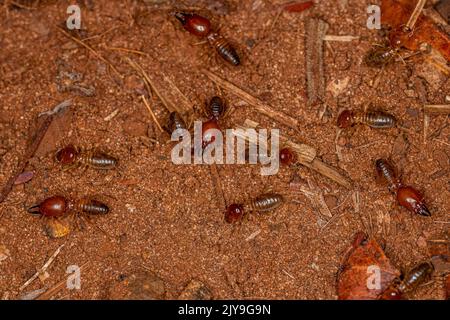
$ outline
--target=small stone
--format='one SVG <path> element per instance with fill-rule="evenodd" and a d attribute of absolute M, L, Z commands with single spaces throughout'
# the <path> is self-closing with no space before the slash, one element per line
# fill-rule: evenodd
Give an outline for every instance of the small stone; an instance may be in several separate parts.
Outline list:
<path fill-rule="evenodd" d="M 350 79 L 350 77 L 346 77 L 343 79 L 337 79 L 330 82 L 327 87 L 327 91 L 329 91 L 334 95 L 332 96 L 336 97 L 343 93 L 346 89 L 349 83 Z"/>
<path fill-rule="evenodd" d="M 425 248 L 427 247 L 427 243 L 426 239 L 422 236 L 420 236 L 417 241 L 417 244 L 419 248 Z"/>
<path fill-rule="evenodd" d="M 330 210 L 336 207 L 338 203 L 338 198 L 336 196 L 332 195 L 325 195 L 324 198 L 324 200 L 326 204 Z"/>
<path fill-rule="evenodd" d="M 415 90 L 409 89 L 405 90 L 404 91 L 404 92 L 406 96 L 412 98 L 416 98 L 417 96 L 417 92 L 416 94 Z"/>
<path fill-rule="evenodd" d="M 411 117 L 415 118 L 419 116 L 419 110 L 412 108 L 407 108 L 406 111 L 407 114 Z"/>
<path fill-rule="evenodd" d="M 132 275 L 128 285 L 130 292 L 130 299 L 135 300 L 159 300 L 164 298 L 165 292 L 165 285 L 163 281 L 157 276 L 152 272 L 147 271 L 141 273 Z"/>
<path fill-rule="evenodd" d="M 63 220 L 64 219 L 55 219 L 49 218 L 51 219 L 47 219 L 44 229 L 46 234 L 51 238 L 61 238 L 66 236 L 71 232 L 69 223 L 67 219 Z"/>
<path fill-rule="evenodd" d="M 204 284 L 200 281 L 195 279 L 190 281 L 178 298 L 180 300 L 211 300 L 212 296 L 210 289 Z"/>

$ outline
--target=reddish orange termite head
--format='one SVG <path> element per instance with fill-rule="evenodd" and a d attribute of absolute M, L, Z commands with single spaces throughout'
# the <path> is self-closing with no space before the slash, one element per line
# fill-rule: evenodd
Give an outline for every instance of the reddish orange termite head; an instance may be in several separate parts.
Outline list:
<path fill-rule="evenodd" d="M 211 131 L 208 130 L 213 129 L 215 129 L 220 131 L 220 127 L 216 119 L 212 119 L 202 123 L 202 144 L 203 148 L 204 148 L 211 143 L 215 141 L 216 137 L 215 132 Z"/>
<path fill-rule="evenodd" d="M 196 14 L 176 12 L 174 15 L 182 24 L 185 30 L 199 37 L 206 37 L 211 31 L 211 23 L 207 18 L 200 16 Z"/>
<path fill-rule="evenodd" d="M 282 165 L 289 166 L 296 163 L 297 162 L 297 158 L 295 152 L 289 148 L 284 148 L 280 150 L 279 158 Z"/>
<path fill-rule="evenodd" d="M 44 200 L 40 204 L 33 206 L 28 209 L 28 212 L 33 213 L 37 213 L 47 217 L 58 217 L 64 215 L 68 209 L 68 202 L 64 197 L 60 196 L 54 196 Z"/>
<path fill-rule="evenodd" d="M 352 111 L 348 110 L 344 110 L 339 116 L 337 122 L 338 127 L 341 128 L 347 128 L 353 125 L 353 115 Z"/>
<path fill-rule="evenodd" d="M 380 295 L 378 299 L 381 300 L 401 300 L 403 299 L 403 295 L 402 294 L 397 288 L 390 286 Z"/>
<path fill-rule="evenodd" d="M 69 145 L 59 150 L 56 154 L 56 160 L 60 163 L 64 165 L 71 164 L 74 162 L 78 154 L 78 152 L 76 148 L 72 145 Z"/>
<path fill-rule="evenodd" d="M 225 214 L 225 221 L 228 223 L 234 223 L 242 219 L 244 215 L 244 208 L 242 204 L 232 204 L 227 207 L 227 210 Z"/>
<path fill-rule="evenodd" d="M 407 186 L 403 186 L 398 189 L 397 194 L 397 199 L 400 205 L 404 207 L 410 211 L 423 216 L 431 216 L 430 212 L 423 201 L 423 197 L 418 191 L 411 187 Z"/>

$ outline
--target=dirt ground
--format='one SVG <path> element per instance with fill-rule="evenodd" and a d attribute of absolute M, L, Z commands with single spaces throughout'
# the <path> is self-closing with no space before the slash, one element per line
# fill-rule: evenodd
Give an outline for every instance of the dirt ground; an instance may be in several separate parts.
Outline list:
<path fill-rule="evenodd" d="M 367 6 L 379 0 L 318 1 L 314 7 L 302 13 L 283 12 L 277 19 L 276 0 L 222 1 L 184 1 L 178 8 L 198 8 L 209 14 L 215 26 L 236 44 L 243 57 L 243 65 L 233 69 L 216 59 L 209 47 L 185 31 L 168 13 L 174 8 L 170 1 L 115 1 L 97 0 L 82 6 L 82 38 L 124 76 L 122 82 L 107 63 L 60 32 L 56 27 L 66 21 L 68 1 L 59 1 L 32 10 L 0 7 L 0 185 L 4 184 L 24 153 L 29 133 L 37 115 L 70 98 L 73 102 L 73 116 L 57 146 L 71 142 L 82 147 L 107 149 L 121 160 L 119 168 L 108 173 L 78 169 L 64 171 L 53 161 L 53 151 L 34 157 L 27 167 L 36 173 L 30 182 L 15 187 L 0 208 L 0 298 L 16 299 L 33 290 L 53 287 L 67 276 L 65 271 L 69 265 L 83 265 L 80 290 L 60 290 L 50 297 L 57 299 L 177 298 L 191 279 L 198 279 L 208 287 L 214 299 L 336 299 L 336 272 L 355 232 L 362 230 L 385 243 L 386 254 L 400 270 L 429 258 L 428 239 L 444 239 L 449 226 L 450 156 L 450 127 L 447 115 L 431 115 L 427 139 L 423 139 L 423 104 L 443 104 L 450 93 L 450 80 L 441 73 L 417 60 L 395 63 L 385 68 L 377 89 L 369 85 L 379 71 L 365 66 L 361 60 L 371 46 L 382 41 L 379 32 L 366 29 Z M 262 177 L 258 165 L 217 165 L 227 203 L 246 200 L 270 189 L 283 194 L 289 200 L 272 214 L 252 216 L 241 224 L 229 225 L 223 221 L 224 208 L 218 206 L 209 165 L 175 165 L 171 163 L 169 135 L 160 135 L 139 96 L 146 93 L 144 83 L 123 59 L 127 56 L 139 63 L 156 82 L 162 84 L 164 73 L 194 104 L 201 105 L 214 95 L 222 94 L 234 111 L 223 122 L 222 128 L 232 128 L 249 118 L 268 128 L 281 128 L 281 133 L 317 148 L 319 158 L 348 175 L 355 183 L 351 191 L 305 167 L 281 168 L 277 175 Z M 326 84 L 347 79 L 349 84 L 336 96 L 328 89 L 324 100 L 329 108 L 321 120 L 317 115 L 317 107 L 307 107 L 305 68 L 305 20 L 317 15 L 329 23 L 328 34 L 361 37 L 351 42 L 328 42 L 324 57 Z M 31 204 L 58 193 L 77 198 L 94 194 L 104 198 L 113 210 L 106 216 L 93 218 L 93 223 L 82 223 L 65 238 L 51 240 L 44 232 L 44 220 L 25 211 Z M 389 156 L 401 170 L 404 181 L 422 191 L 432 212 L 432 218 L 416 216 L 397 206 L 385 187 L 375 181 L 374 160 Z M 226 91 L 222 92 L 198 70 L 204 66 L 283 112 L 301 120 L 298 133 L 254 111 L 252 107 Z M 375 130 L 361 125 L 343 132 L 336 143 L 336 118 L 341 108 L 361 110 L 370 103 L 385 109 L 401 120 L 403 129 Z M 326 226 L 316 207 L 307 197 L 289 189 L 291 181 L 305 184 L 312 183 L 322 192 L 334 218 Z M 442 282 L 436 276 L 433 281 L 418 289 L 410 299 L 443 299 Z M 37 279 L 23 290 L 18 290 L 63 243 L 63 248 L 49 268 L 47 278 Z M 80 86 L 88 90 L 62 90 L 64 74 L 61 70 L 83 74 Z M 169 113 L 155 96 L 151 105 L 158 120 L 163 124 Z M 115 50 L 110 47 L 139 50 L 147 55 Z M 353 200 L 356 191 L 359 195 L 359 212 Z M 153 273 L 161 280 L 146 282 Z M 116 109 L 117 116 L 105 120 Z M 342 156 L 335 151 L 338 144 Z M 151 288 L 156 281 L 159 289 Z"/>

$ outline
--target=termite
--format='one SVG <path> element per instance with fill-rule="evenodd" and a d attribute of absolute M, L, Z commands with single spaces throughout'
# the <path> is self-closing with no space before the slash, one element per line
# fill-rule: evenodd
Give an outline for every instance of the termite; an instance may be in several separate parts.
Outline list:
<path fill-rule="evenodd" d="M 427 282 L 431 277 L 434 271 L 433 265 L 429 262 L 422 262 L 417 265 L 410 270 L 406 273 L 402 280 L 396 281 L 393 282 L 379 297 L 380 300 L 398 300 L 403 299 L 404 294 L 410 292 L 414 291 L 419 286 Z"/>
<path fill-rule="evenodd" d="M 377 129 L 390 128 L 394 127 L 396 123 L 396 119 L 393 115 L 380 111 L 355 112 L 350 110 L 345 110 L 340 113 L 337 122 L 338 128 L 347 128 L 354 125 L 360 124 L 364 124 Z"/>
<path fill-rule="evenodd" d="M 378 47 L 374 48 L 368 52 L 364 58 L 364 61 L 367 66 L 374 68 L 381 68 L 387 65 L 393 61 L 396 55 L 398 55 L 398 49 L 390 47 L 391 46 L 380 46 L 382 47 Z"/>
<path fill-rule="evenodd" d="M 211 25 L 210 21 L 206 18 L 196 14 L 188 13 L 176 12 L 174 15 L 181 23 L 185 30 L 194 35 L 201 38 L 206 38 L 211 47 L 213 47 L 222 58 L 229 63 L 236 66 L 240 65 L 240 59 L 235 49 L 226 38 L 225 38 L 218 33 L 212 31 Z"/>
<path fill-rule="evenodd" d="M 403 185 L 396 173 L 394 168 L 387 160 L 383 159 L 378 159 L 375 163 L 378 175 L 384 177 L 388 183 L 388 187 L 390 191 L 396 195 L 397 200 L 400 205 L 412 212 L 424 216 L 432 216 L 429 210 L 424 202 L 423 197 L 419 192 L 412 187 Z"/>
<path fill-rule="evenodd" d="M 211 143 L 215 141 L 216 136 L 214 131 L 209 131 L 210 129 L 221 130 L 219 123 L 219 119 L 220 119 L 224 116 L 226 108 L 225 103 L 220 97 L 214 96 L 210 101 L 206 109 L 206 113 L 209 118 L 210 119 L 202 123 L 202 144 L 203 148 L 204 148 Z"/>
<path fill-rule="evenodd" d="M 168 133 L 172 134 L 172 132 L 178 129 L 187 129 L 187 126 L 185 122 L 179 113 L 175 111 L 174 111 L 170 113 L 169 118 L 169 119 L 165 128 Z"/>
<path fill-rule="evenodd" d="M 47 198 L 40 203 L 29 208 L 28 213 L 39 214 L 44 217 L 52 217 L 56 218 L 65 216 L 72 212 L 75 213 L 84 213 L 88 215 L 102 215 L 106 214 L 110 211 L 107 205 L 97 200 L 88 198 L 75 200 L 69 199 L 59 195 Z"/>
<path fill-rule="evenodd" d="M 228 40 L 219 34 L 215 32 L 208 34 L 207 39 L 209 43 L 217 52 L 224 60 L 233 65 L 236 66 L 240 65 L 240 58 L 237 52 Z"/>
<path fill-rule="evenodd" d="M 229 205 L 226 210 L 225 217 L 225 221 L 228 223 L 234 223 L 243 219 L 247 212 L 261 212 L 263 213 L 275 210 L 277 208 L 284 203 L 284 198 L 282 195 L 273 193 L 267 193 L 259 196 L 254 199 L 249 200 L 246 204 L 240 204 L 236 203 Z"/>
<path fill-rule="evenodd" d="M 297 163 L 297 156 L 295 152 L 295 151 L 288 147 L 287 147 L 280 149 L 279 158 L 282 165 L 289 166 L 294 164 Z"/>
<path fill-rule="evenodd" d="M 59 150 L 58 150 L 55 156 L 56 161 L 60 163 L 64 168 L 70 168 L 82 166 L 102 170 L 107 170 L 116 168 L 118 164 L 118 159 L 112 156 L 100 151 L 94 150 L 83 150 L 79 148 L 72 145 L 69 145 Z"/>

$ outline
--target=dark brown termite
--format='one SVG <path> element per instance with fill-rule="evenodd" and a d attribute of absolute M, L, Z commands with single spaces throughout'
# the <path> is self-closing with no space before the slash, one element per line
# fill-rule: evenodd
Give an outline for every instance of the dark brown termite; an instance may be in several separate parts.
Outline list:
<path fill-rule="evenodd" d="M 225 38 L 218 33 L 212 31 L 211 25 L 210 21 L 206 18 L 196 14 L 190 13 L 177 12 L 173 14 L 181 23 L 185 30 L 189 31 L 188 32 L 201 38 L 206 38 L 211 47 L 213 47 L 222 58 L 229 63 L 235 66 L 240 65 L 240 59 L 235 49 L 226 38 Z"/>
<path fill-rule="evenodd" d="M 56 161 L 60 163 L 66 169 L 83 166 L 101 170 L 107 170 L 116 168 L 118 164 L 118 159 L 112 156 L 100 151 L 94 150 L 83 150 L 79 148 L 72 145 L 69 145 L 59 150 L 58 150 L 55 156 Z"/>
<path fill-rule="evenodd" d="M 398 177 L 394 168 L 388 160 L 382 159 L 378 159 L 375 164 L 378 175 L 382 177 L 387 181 L 389 190 L 396 195 L 397 200 L 399 204 L 407 209 L 412 212 L 424 216 L 432 216 L 429 210 L 424 202 L 423 197 L 419 192 L 412 187 L 403 185 Z"/>
<path fill-rule="evenodd" d="M 403 299 L 406 293 L 414 291 L 419 286 L 427 282 L 431 277 L 434 271 L 433 265 L 429 262 L 422 262 L 417 265 L 407 272 L 401 280 L 399 279 L 391 284 L 379 297 L 380 300 L 398 300 Z"/>
<path fill-rule="evenodd" d="M 219 96 L 214 96 L 210 101 L 206 109 L 206 113 L 209 118 L 209 120 L 202 122 L 202 144 L 203 148 L 204 148 L 211 143 L 215 141 L 216 137 L 216 132 L 210 130 L 210 129 L 221 130 L 219 123 L 219 119 L 220 119 L 224 116 L 226 109 L 225 102 Z"/>
<path fill-rule="evenodd" d="M 395 57 L 398 56 L 398 52 L 399 50 L 388 45 L 384 46 L 378 46 L 369 51 L 364 57 L 364 61 L 367 66 L 373 68 L 381 68 L 389 64 L 394 61 Z"/>
<path fill-rule="evenodd" d="M 259 196 L 254 199 L 250 200 L 244 204 L 240 204 L 236 203 L 229 205 L 226 210 L 225 217 L 225 221 L 228 223 L 234 223 L 239 221 L 243 219 L 245 215 L 249 212 L 260 212 L 262 213 L 272 211 L 279 207 L 280 205 L 284 203 L 284 198 L 282 195 L 273 193 L 267 193 Z"/>
<path fill-rule="evenodd" d="M 225 103 L 220 97 L 216 96 L 214 96 L 210 101 L 207 108 L 206 112 L 209 118 L 219 120 L 225 113 L 226 108 Z"/>
<path fill-rule="evenodd" d="M 355 112 L 350 110 L 345 110 L 340 113 L 337 122 L 338 128 L 347 128 L 359 124 L 364 124 L 377 129 L 390 128 L 394 127 L 396 123 L 396 119 L 393 115 L 380 111 Z"/>
<path fill-rule="evenodd" d="M 75 200 L 69 199 L 59 195 L 47 198 L 40 203 L 29 208 L 28 213 L 39 214 L 45 217 L 54 217 L 56 218 L 65 216 L 71 213 L 84 213 L 88 215 L 101 215 L 109 213 L 109 207 L 105 204 L 97 200 L 88 198 Z"/>

